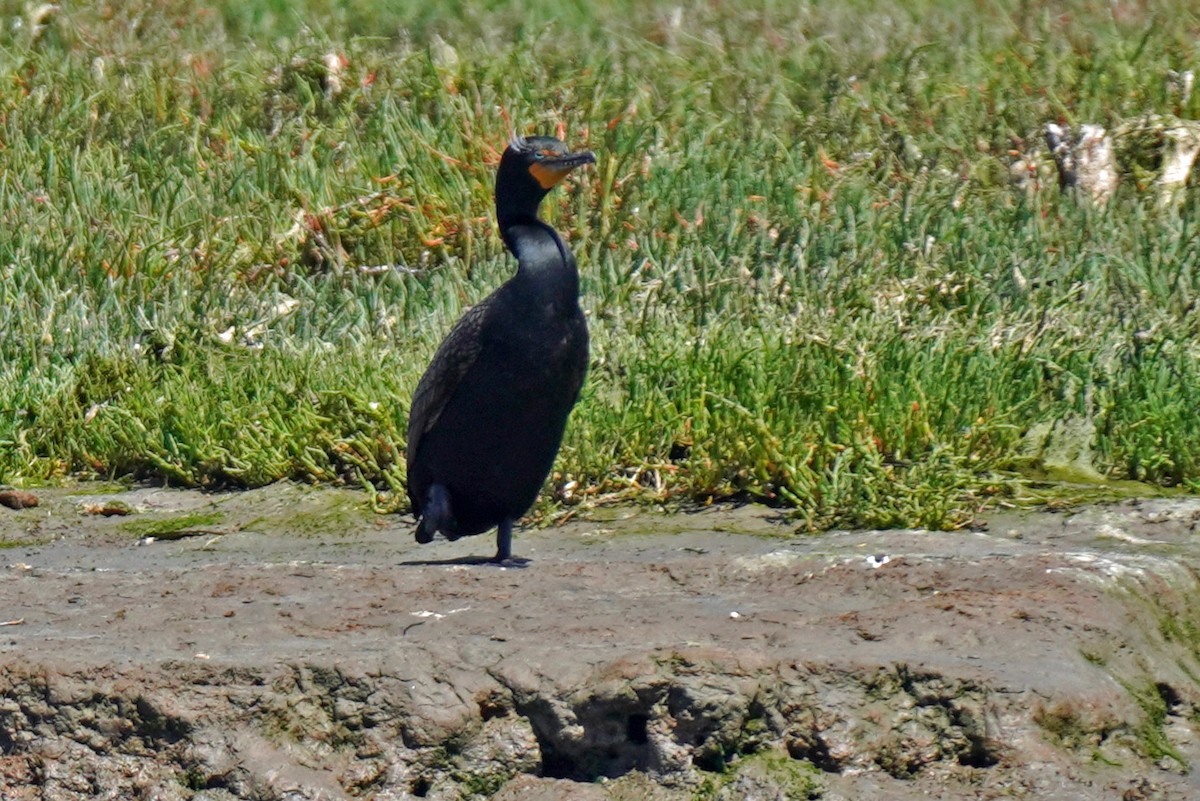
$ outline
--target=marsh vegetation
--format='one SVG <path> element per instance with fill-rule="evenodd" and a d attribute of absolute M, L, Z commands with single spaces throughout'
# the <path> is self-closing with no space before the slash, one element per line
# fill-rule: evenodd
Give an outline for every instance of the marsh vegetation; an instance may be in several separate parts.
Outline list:
<path fill-rule="evenodd" d="M 1027 192 L 1010 186 L 1010 164 L 1036 158 L 1045 122 L 1110 124 L 1149 113 L 1195 117 L 1199 100 L 1169 90 L 1165 75 L 1196 65 L 1200 16 L 1185 2 L 875 0 L 832 4 L 524 3 L 138 1 L 55 7 L 0 2 L 0 216 L 0 481 L 19 484 L 79 472 L 201 486 L 259 486 L 282 478 L 361 485 L 402 497 L 406 400 L 437 342 L 460 312 L 506 278 L 513 266 L 494 232 L 490 196 L 496 160 L 510 131 L 555 133 L 597 153 L 598 163 L 546 204 L 579 259 L 593 342 L 592 369 L 553 476 L 555 503 L 613 496 L 665 499 L 756 498 L 791 506 L 804 525 L 955 527 L 985 505 L 1024 497 L 1032 482 L 1069 477 L 1191 489 L 1200 483 L 1200 369 L 1196 341 L 1200 254 L 1194 193 L 1176 210 L 1161 210 L 1143 189 L 1152 178 L 1132 170 L 1102 210 L 1060 194 L 1052 178 Z"/>

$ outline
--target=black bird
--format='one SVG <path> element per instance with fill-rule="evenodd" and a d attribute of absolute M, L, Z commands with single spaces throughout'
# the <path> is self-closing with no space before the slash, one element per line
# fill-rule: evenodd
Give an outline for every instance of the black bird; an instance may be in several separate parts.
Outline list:
<path fill-rule="evenodd" d="M 497 528 L 497 563 L 511 559 L 512 524 L 532 506 L 557 454 L 569 414 L 578 397 L 588 364 L 588 332 L 579 301 L 579 278 L 573 254 L 551 226 L 537 218 L 538 206 L 547 193 L 573 170 L 596 160 L 590 151 L 571 152 L 557 137 L 514 137 L 500 159 L 495 191 L 497 222 L 504 244 L 518 260 L 517 274 L 459 318 L 438 349 L 412 396 L 407 435 L 408 493 L 418 519 L 416 542 L 428 544 L 439 531 L 451 540 Z"/>

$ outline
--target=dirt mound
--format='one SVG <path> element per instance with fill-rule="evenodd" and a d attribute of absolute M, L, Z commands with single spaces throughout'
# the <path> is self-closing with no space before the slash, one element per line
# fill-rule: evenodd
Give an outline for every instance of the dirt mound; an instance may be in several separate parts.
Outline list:
<path fill-rule="evenodd" d="M 628 512 L 517 536 L 515 551 L 533 560 L 522 570 L 463 564 L 458 557 L 491 553 L 490 538 L 416 546 L 407 520 L 371 515 L 354 493 L 280 486 L 228 496 L 144 489 L 97 493 L 39 492 L 38 507 L 0 511 L 5 568 L 0 580 L 0 796 L 14 801 L 100 798 L 227 799 L 673 799 L 926 798 L 1184 799 L 1200 797 L 1200 783 L 1190 769 L 1200 757 L 1195 721 L 1200 717 L 1200 500 L 1142 501 L 1061 514 L 997 518 L 979 532 L 842 532 L 797 537 L 775 511 L 749 507 L 670 516 Z"/>

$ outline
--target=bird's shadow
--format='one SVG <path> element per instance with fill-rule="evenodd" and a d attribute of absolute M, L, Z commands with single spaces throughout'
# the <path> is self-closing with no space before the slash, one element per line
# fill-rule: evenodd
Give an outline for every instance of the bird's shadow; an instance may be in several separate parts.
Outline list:
<path fill-rule="evenodd" d="M 526 568 L 531 564 L 532 560 L 520 557 L 511 557 L 502 561 L 497 561 L 491 557 L 469 556 L 444 559 L 416 560 L 405 561 L 398 563 L 399 566 L 414 567 L 443 566 L 488 566 L 502 568 Z"/>

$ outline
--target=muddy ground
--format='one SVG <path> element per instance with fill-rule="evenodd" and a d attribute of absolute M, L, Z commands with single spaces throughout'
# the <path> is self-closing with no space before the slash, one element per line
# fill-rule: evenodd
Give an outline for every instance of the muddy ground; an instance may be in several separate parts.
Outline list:
<path fill-rule="evenodd" d="M 1008 799 L 1177 801 L 1200 794 L 1200 535 L 1200 499 L 1142 500 L 1057 513 L 995 515 L 976 532 L 840 532 L 797 536 L 778 511 L 751 506 L 672 515 L 603 509 L 561 527 L 519 531 L 514 551 L 532 560 L 522 569 L 469 564 L 462 557 L 490 555 L 491 537 L 415 545 L 407 518 L 372 514 L 360 493 L 283 486 L 224 495 L 98 486 L 39 491 L 37 508 L 0 511 L 0 796 L 4 799 L 440 799 L 776 801 L 780 799 Z"/>

